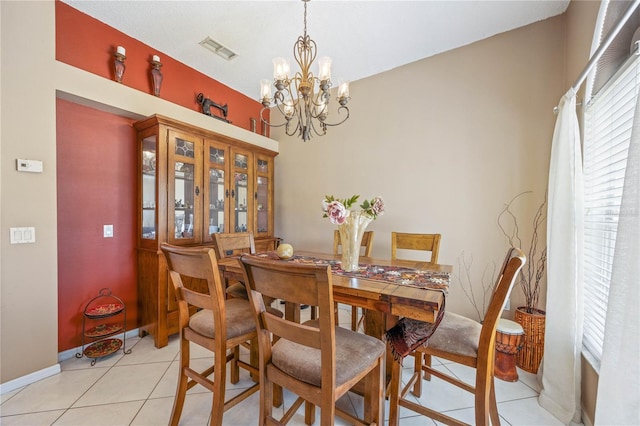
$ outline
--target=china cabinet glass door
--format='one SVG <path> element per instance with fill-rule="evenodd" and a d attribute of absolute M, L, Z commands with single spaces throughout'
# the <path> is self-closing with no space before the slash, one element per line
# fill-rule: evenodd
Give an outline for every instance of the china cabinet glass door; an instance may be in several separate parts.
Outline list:
<path fill-rule="evenodd" d="M 201 241 L 202 226 L 201 221 L 202 202 L 201 163 L 201 150 L 202 144 L 201 140 L 190 135 L 169 131 L 169 165 L 168 220 L 169 224 L 168 235 L 169 242 L 175 244 L 187 244 Z"/>
<path fill-rule="evenodd" d="M 231 153 L 233 162 L 231 165 L 231 198 L 232 208 L 230 217 L 231 221 L 230 225 L 229 232 L 245 232 L 250 231 L 255 232 L 252 228 L 252 221 L 253 217 L 251 213 L 253 204 L 252 179 L 251 165 L 253 160 L 252 154 L 249 152 L 232 149 Z"/>
<path fill-rule="evenodd" d="M 141 238 L 149 240 L 155 240 L 157 233 L 157 213 L 156 184 L 156 162 L 157 158 L 156 141 L 156 136 L 152 135 L 142 140 L 141 158 L 141 173 L 142 171 L 141 182 Z"/>
<path fill-rule="evenodd" d="M 205 150 L 205 188 L 207 188 L 204 195 L 204 210 L 205 230 L 203 238 L 204 241 L 212 241 L 211 235 L 215 233 L 224 233 L 228 208 L 229 190 L 226 178 L 228 177 L 228 147 L 222 144 L 218 144 L 212 141 L 206 141 L 207 147 Z"/>
<path fill-rule="evenodd" d="M 254 197 L 255 237 L 271 235 L 273 224 L 271 219 L 273 216 L 271 213 L 273 203 L 271 198 L 273 181 L 273 158 L 265 156 L 256 155 L 256 183 Z"/>

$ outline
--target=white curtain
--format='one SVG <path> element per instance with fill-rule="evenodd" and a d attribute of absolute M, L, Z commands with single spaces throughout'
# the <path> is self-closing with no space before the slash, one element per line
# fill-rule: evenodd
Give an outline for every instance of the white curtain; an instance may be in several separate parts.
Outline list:
<path fill-rule="evenodd" d="M 583 201 L 583 190 L 581 149 L 579 127 L 576 112 L 576 92 L 572 88 L 561 98 L 552 144 L 549 178 L 547 224 L 547 247 L 548 253 L 545 342 L 544 355 L 542 363 L 542 389 L 538 403 L 565 424 L 574 423 L 579 424 L 581 420 L 580 400 L 581 360 L 583 308 L 582 275 L 581 259 L 582 255 Z"/>
<path fill-rule="evenodd" d="M 602 356 L 599 377 L 595 418 L 595 425 L 640 425 L 640 363 L 638 359 L 640 352 L 640 120 L 640 102 L 637 102 L 629 149 L 620 211 L 607 310 Z"/>

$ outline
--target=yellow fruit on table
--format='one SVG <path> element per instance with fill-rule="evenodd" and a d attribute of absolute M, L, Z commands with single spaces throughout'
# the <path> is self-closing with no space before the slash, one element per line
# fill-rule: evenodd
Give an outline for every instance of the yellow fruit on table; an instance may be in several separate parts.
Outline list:
<path fill-rule="evenodd" d="M 277 249 L 277 255 L 282 259 L 288 259 L 292 257 L 293 255 L 293 247 L 289 244 L 283 243 L 285 244 L 280 244 Z"/>

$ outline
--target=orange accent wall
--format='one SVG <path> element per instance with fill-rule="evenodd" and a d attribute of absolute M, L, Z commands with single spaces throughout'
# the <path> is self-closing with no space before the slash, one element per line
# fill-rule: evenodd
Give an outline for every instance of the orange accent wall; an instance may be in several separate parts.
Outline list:
<path fill-rule="evenodd" d="M 137 316 L 136 221 L 136 135 L 132 125 L 133 120 L 104 112 L 57 98 L 56 104 L 58 239 L 58 339 L 59 351 L 67 350 L 81 345 L 82 317 L 86 303 L 98 294 L 101 288 L 107 287 L 125 302 L 127 321 L 126 329 L 131 330 L 137 327 Z M 103 225 L 112 224 L 114 228 L 114 238 L 103 238 Z M 107 321 L 123 320 L 121 316 Z"/>
<path fill-rule="evenodd" d="M 260 112 L 262 104 L 191 68 L 165 54 L 87 15 L 60 1 L 56 1 L 56 59 L 60 61 L 108 79 L 114 79 L 113 65 L 114 53 L 118 45 L 126 48 L 125 71 L 122 84 L 153 96 L 149 71 L 151 58 L 155 53 L 161 57 L 163 80 L 160 97 L 171 102 L 199 112 L 203 111 L 196 101 L 197 94 L 202 93 L 217 104 L 228 105 L 228 119 L 236 126 L 250 130 L 250 118 L 256 118 L 260 132 Z M 218 114 L 219 110 L 212 108 L 213 114 Z M 256 97 L 258 90 L 258 82 L 256 82 Z"/>
<path fill-rule="evenodd" d="M 127 308 L 127 331 L 138 327 L 138 313 L 136 245 L 136 136 L 129 119 L 58 99 L 57 106 L 58 267 L 59 352 L 81 346 L 83 309 L 88 301 L 97 296 L 101 288 L 109 287 L 115 295 L 123 299 Z M 126 48 L 126 70 L 121 84 L 153 96 L 149 73 L 151 57 L 155 54 L 161 56 L 163 79 L 160 98 L 199 112 L 201 108 L 196 101 L 197 94 L 201 92 L 218 104 L 227 104 L 230 124 L 250 130 L 250 118 L 258 118 L 262 104 L 220 83 L 129 36 L 61 2 L 56 0 L 56 59 L 99 76 L 113 80 L 113 54 L 118 44 Z M 114 238 L 103 238 L 103 227 L 107 224 L 114 224 Z"/>

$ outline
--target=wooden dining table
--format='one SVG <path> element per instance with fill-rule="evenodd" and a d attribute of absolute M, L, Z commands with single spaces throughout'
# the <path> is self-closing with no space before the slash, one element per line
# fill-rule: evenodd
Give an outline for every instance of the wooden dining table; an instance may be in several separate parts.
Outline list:
<path fill-rule="evenodd" d="M 342 275 L 332 270 L 333 298 L 336 302 L 366 309 L 364 320 L 364 333 L 383 340 L 386 331 L 394 325 L 400 317 L 408 317 L 432 323 L 444 304 L 445 293 L 442 289 L 419 288 L 390 281 L 385 281 Z M 360 257 L 359 264 L 407 268 L 420 271 L 429 271 L 445 273 L 452 273 L 452 265 L 434 264 L 426 262 L 396 259 L 396 260 Z M 237 257 L 228 257 L 218 261 L 219 268 L 224 278 L 230 280 L 243 280 L 242 270 Z M 296 251 L 295 256 L 327 260 L 341 260 L 340 255 L 307 251 Z M 293 304 L 285 303 L 285 317 L 291 320 L 300 321 L 300 308 Z M 394 356 L 387 350 L 387 377 L 389 380 Z"/>

